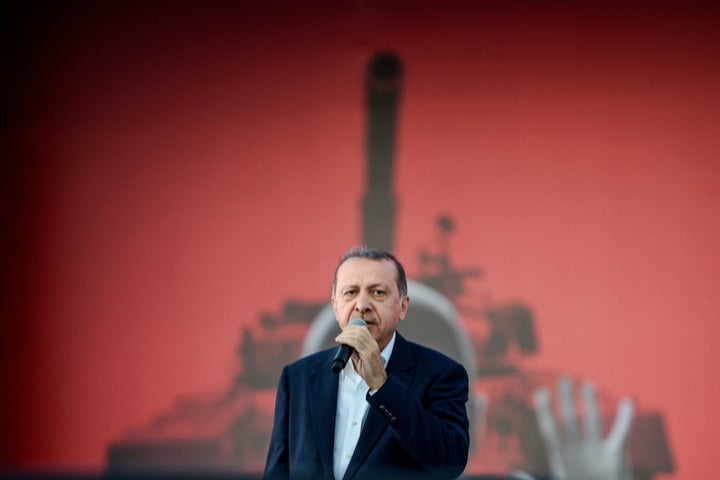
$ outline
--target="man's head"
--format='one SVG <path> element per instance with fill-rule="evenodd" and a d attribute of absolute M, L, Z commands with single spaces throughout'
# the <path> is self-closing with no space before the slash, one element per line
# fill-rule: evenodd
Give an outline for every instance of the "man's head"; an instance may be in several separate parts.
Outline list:
<path fill-rule="evenodd" d="M 365 247 L 355 247 L 342 254 L 334 275 L 333 283 L 332 304 L 339 327 L 344 328 L 352 317 L 360 316 L 365 320 L 372 335 L 382 349 L 387 345 L 398 324 L 405 316 L 408 307 L 407 282 L 404 270 L 399 261 L 390 253 Z"/>

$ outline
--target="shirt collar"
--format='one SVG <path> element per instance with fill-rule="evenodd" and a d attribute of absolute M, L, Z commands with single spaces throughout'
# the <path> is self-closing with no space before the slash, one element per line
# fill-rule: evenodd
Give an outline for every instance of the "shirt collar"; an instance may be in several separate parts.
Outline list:
<path fill-rule="evenodd" d="M 383 362 L 383 366 L 386 368 L 391 356 L 393 350 L 396 337 L 396 332 L 394 332 L 390 340 L 386 346 L 381 352 L 381 357 Z"/>

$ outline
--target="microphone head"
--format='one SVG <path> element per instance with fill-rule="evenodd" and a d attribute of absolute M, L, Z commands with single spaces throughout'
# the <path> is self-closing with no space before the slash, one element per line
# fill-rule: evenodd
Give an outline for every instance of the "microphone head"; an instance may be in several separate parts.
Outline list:
<path fill-rule="evenodd" d="M 348 326 L 353 325 L 358 325 L 363 327 L 367 327 L 367 324 L 362 318 L 358 317 L 353 317 L 348 321 Z"/>

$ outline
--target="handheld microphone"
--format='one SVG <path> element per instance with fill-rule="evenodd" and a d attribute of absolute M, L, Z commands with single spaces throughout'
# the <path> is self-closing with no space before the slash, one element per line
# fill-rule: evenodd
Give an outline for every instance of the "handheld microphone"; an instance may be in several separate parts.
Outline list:
<path fill-rule="evenodd" d="M 338 348 L 331 365 L 331 371 L 337 374 L 344 369 L 348 361 L 354 350 L 354 348 L 348 345 L 341 344 Z M 361 318 L 357 317 L 352 317 L 347 325 L 357 325 L 365 327 L 367 326 L 366 322 Z"/>

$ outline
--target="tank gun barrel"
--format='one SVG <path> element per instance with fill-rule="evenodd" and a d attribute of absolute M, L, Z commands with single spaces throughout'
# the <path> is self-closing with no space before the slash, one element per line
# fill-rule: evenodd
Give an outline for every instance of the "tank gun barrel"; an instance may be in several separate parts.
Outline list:
<path fill-rule="evenodd" d="M 362 237 L 364 245 L 389 251 L 393 251 L 396 204 L 396 199 L 393 189 L 397 107 L 401 85 L 402 67 L 399 57 L 390 53 L 381 53 L 374 56 L 369 62 L 366 73 L 366 106 L 367 110 L 366 151 L 367 167 L 366 188 L 362 203 L 363 227 Z"/>

